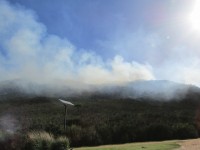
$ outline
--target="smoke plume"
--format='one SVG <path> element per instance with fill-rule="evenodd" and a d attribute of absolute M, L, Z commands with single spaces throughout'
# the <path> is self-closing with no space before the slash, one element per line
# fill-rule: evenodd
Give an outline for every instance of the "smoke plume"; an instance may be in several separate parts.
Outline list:
<path fill-rule="evenodd" d="M 97 54 L 91 51 L 78 49 L 66 38 L 62 38 L 48 33 L 45 25 L 38 21 L 37 14 L 33 11 L 27 9 L 20 5 L 12 5 L 6 1 L 2 0 L 0 2 L 0 76 L 0 80 L 14 80 L 18 79 L 46 85 L 53 85 L 68 86 L 80 88 L 82 84 L 92 84 L 96 85 L 105 84 L 119 84 L 137 80 L 147 80 L 154 79 L 154 77 L 151 66 L 148 64 L 141 64 L 133 61 L 129 62 L 125 61 L 121 55 L 117 55 L 112 59 L 104 60 Z"/>

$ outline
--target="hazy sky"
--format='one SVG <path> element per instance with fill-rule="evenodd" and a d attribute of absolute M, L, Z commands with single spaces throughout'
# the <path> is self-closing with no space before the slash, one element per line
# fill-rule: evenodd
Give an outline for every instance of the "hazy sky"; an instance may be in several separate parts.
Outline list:
<path fill-rule="evenodd" d="M 200 85 L 200 2 L 197 0 L 47 0 L 0 0 L 0 80 L 17 79 L 26 79 L 35 82 L 42 82 L 46 83 L 59 81 L 66 84 L 80 82 L 92 84 L 117 83 L 121 83 L 138 80 L 149 80 L 156 79 L 169 80 L 191 84 Z"/>

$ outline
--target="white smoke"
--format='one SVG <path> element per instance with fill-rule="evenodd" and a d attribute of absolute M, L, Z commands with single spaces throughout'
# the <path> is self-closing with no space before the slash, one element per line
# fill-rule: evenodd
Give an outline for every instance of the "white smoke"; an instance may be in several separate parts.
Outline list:
<path fill-rule="evenodd" d="M 151 66 L 148 64 L 142 64 L 135 62 L 126 62 L 121 56 L 117 55 L 111 60 L 103 61 L 101 57 L 94 53 L 86 50 L 80 50 L 67 39 L 56 36 L 48 33 L 45 25 L 38 21 L 36 13 L 19 5 L 12 5 L 6 1 L 2 0 L 0 2 L 0 80 L 22 79 L 42 84 L 60 84 L 70 86 L 77 86 L 76 82 L 91 84 L 102 84 L 113 83 L 118 84 L 138 80 L 147 80 L 154 79 Z"/>
<path fill-rule="evenodd" d="M 10 135 L 15 134 L 19 129 L 20 131 L 21 126 L 19 122 L 13 115 L 9 114 L 4 114 L 0 116 L 0 131 L 3 130 L 1 131 Z"/>

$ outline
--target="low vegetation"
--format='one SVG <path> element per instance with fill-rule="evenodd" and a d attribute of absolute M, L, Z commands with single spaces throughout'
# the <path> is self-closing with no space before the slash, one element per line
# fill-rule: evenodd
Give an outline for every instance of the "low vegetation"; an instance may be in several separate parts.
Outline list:
<path fill-rule="evenodd" d="M 47 150 L 50 147 L 60 147 L 57 145 L 65 145 L 64 148 L 69 148 L 69 142 L 71 147 L 92 146 L 99 145 L 114 144 L 138 142 L 149 141 L 158 141 L 176 139 L 182 139 L 195 138 L 199 137 L 199 115 L 199 95 L 187 95 L 183 100 L 161 101 L 154 101 L 147 99 L 121 99 L 95 96 L 91 97 L 72 97 L 71 100 L 77 106 L 73 107 L 68 107 L 67 130 L 64 130 L 64 106 L 55 98 L 41 97 L 19 96 L 7 97 L 0 101 L 0 145 L 15 145 L 15 143 L 22 143 L 19 145 L 27 145 L 27 141 L 29 141 L 29 146 L 35 147 L 39 146 L 40 147 L 45 146 Z M 38 135 L 39 142 L 37 140 L 33 140 L 34 134 Z M 39 136 L 36 131 L 44 131 L 39 134 Z"/>
<path fill-rule="evenodd" d="M 61 136 L 55 138 L 54 136 L 46 132 L 42 131 L 43 132 L 36 131 L 35 132 L 27 133 L 27 135 L 23 134 L 22 135 L 18 134 L 12 135 L 4 135 L 3 139 L 2 137 L 0 143 L 1 150 L 69 150 L 69 142 L 68 138 Z"/>
<path fill-rule="evenodd" d="M 53 135 L 52 135 L 48 133 L 43 131 L 44 132 L 36 132 L 28 133 L 27 137 L 26 137 L 24 150 L 55 150 L 68 150 L 69 148 L 69 141 L 66 137 L 62 137 L 54 138 Z"/>

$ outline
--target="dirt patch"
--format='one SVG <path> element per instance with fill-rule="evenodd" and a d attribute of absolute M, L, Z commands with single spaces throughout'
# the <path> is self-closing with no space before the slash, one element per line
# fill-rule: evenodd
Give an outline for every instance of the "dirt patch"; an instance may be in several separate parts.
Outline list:
<path fill-rule="evenodd" d="M 177 150 L 200 150 L 200 139 L 194 139 L 190 140 L 184 140 L 177 143 L 181 145 L 181 147 Z"/>

